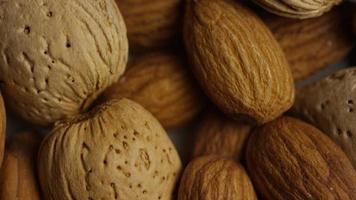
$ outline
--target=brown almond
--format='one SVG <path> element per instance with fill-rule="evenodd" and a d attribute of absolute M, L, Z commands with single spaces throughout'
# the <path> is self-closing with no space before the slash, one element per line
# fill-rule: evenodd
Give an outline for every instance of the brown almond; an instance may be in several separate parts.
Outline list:
<path fill-rule="evenodd" d="M 342 148 L 353 164 L 356 169 L 356 107 L 356 96 L 355 92 L 356 84 L 356 67 L 341 70 L 310 85 L 304 87 L 297 90 L 296 102 L 292 109 L 292 114 L 301 118 L 312 124 L 321 130 L 326 134 L 337 144 Z"/>
<path fill-rule="evenodd" d="M 258 123 L 264 123 L 274 119 L 290 108 L 294 100 L 294 88 L 293 79 L 287 61 L 283 52 L 270 31 L 258 17 L 242 3 L 228 0 L 191 0 L 187 2 L 185 19 L 184 24 L 184 36 L 186 49 L 190 58 L 196 77 L 208 95 L 219 108 L 226 113 L 236 118 L 240 117 L 245 118 Z"/>
<path fill-rule="evenodd" d="M 173 192 L 181 170 L 181 162 L 178 154 L 167 134 L 157 120 L 139 104 L 127 99 L 109 101 L 95 108 L 89 113 L 78 116 L 56 124 L 50 135 L 46 137 L 41 146 L 38 158 L 38 170 L 40 182 L 45 199 L 58 200 L 82 200 L 115 199 L 131 200 L 135 199 L 148 200 L 156 199 L 169 200 L 173 199 Z"/>
<path fill-rule="evenodd" d="M 130 51 L 139 52 L 153 48 L 164 47 L 174 44 L 176 40 L 178 40 L 181 30 L 181 20 L 183 8 L 183 0 L 116 0 L 117 3 L 123 15 L 127 28 L 130 47 Z"/>
<path fill-rule="evenodd" d="M 205 115 L 201 121 L 196 131 L 195 141 L 193 146 L 193 150 L 192 157 L 196 157 L 204 155 L 216 155 L 226 157 L 230 157 L 236 159 L 240 159 L 247 139 L 250 133 L 252 127 L 249 125 L 243 123 L 237 122 L 228 118 L 223 115 L 213 112 L 212 112 Z"/>
<path fill-rule="evenodd" d="M 35 167 L 37 153 L 41 140 L 41 136 L 33 133 L 27 132 L 23 132 L 15 135 L 8 144 L 6 148 L 4 160 L 0 173 L 0 199 L 5 200 L 40 200 L 41 198 Z"/>
<path fill-rule="evenodd" d="M 103 96 L 105 100 L 118 99 L 125 97 L 133 100 L 139 103 L 154 115 L 161 123 L 166 128 L 171 128 L 183 126 L 192 120 L 201 110 L 204 104 L 201 93 L 192 78 L 184 59 L 175 54 L 163 52 L 154 52 L 136 59 L 131 65 L 123 77 L 104 92 Z"/>
<path fill-rule="evenodd" d="M 299 80 L 309 76 L 321 69 L 337 62 L 346 57 L 350 52 L 353 46 L 353 39 L 348 26 L 349 17 L 345 13 L 345 9 L 338 7 L 318 18 L 302 20 L 294 19 L 290 19 L 269 14 L 263 15 L 263 19 L 272 32 L 284 51 L 291 68 L 294 79 Z"/>
<path fill-rule="evenodd" d="M 256 200 L 257 198 L 250 180 L 246 172 L 242 166 L 229 159 L 212 156 L 203 156 L 196 159 L 189 163 L 183 174 L 180 185 L 178 196 L 178 200 L 249 200 Z"/>
<path fill-rule="evenodd" d="M 6 114 L 4 102 L 0 91 L 0 167 L 1 165 L 3 160 L 5 144 L 6 132 Z"/>
<path fill-rule="evenodd" d="M 308 124 L 293 118 L 287 117 L 282 117 L 257 129 L 251 134 L 251 138 L 248 143 L 247 152 L 247 164 L 249 173 L 256 189 L 263 199 L 270 200 L 334 199 L 351 200 L 356 199 L 356 172 L 351 163 L 339 146 L 334 143 L 322 132 Z"/>

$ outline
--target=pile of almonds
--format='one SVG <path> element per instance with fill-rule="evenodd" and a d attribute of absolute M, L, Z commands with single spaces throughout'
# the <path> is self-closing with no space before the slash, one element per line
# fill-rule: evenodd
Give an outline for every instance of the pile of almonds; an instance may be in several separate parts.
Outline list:
<path fill-rule="evenodd" d="M 218 0 L 0 0 L 0 200 L 7 200 L 217 200 L 253 200 L 257 199 L 278 200 L 356 200 L 356 92 L 356 66 L 335 71 L 309 84 L 304 81 L 328 66 L 342 61 L 350 66 L 356 60 L 352 51 L 356 34 L 356 9 L 351 3 L 338 0 L 256 0 L 250 1 Z M 13 113 L 29 123 L 31 128 L 6 138 L 6 125 L 8 113 Z M 184 152 L 189 152 L 188 158 L 176 148 L 169 136 L 175 137 L 180 134 L 191 134 L 184 138 Z M 19 129 L 23 129 L 21 122 L 15 121 Z M 178 129 L 182 133 L 166 133 Z"/>

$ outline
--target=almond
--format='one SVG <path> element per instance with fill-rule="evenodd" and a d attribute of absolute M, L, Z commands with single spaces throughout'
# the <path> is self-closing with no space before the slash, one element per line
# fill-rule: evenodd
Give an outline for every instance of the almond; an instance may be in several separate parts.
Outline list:
<path fill-rule="evenodd" d="M 257 129 L 251 134 L 251 138 L 248 143 L 247 152 L 247 164 L 249 173 L 256 189 L 261 195 L 263 199 L 272 200 L 284 200 L 321 199 L 333 199 L 352 200 L 356 199 L 356 172 L 344 152 L 323 133 L 312 126 L 296 119 L 288 117 L 282 117 Z"/>
<path fill-rule="evenodd" d="M 355 92 L 356 86 L 356 68 L 351 68 L 347 69 L 341 70 L 311 85 L 299 89 L 297 93 L 296 103 L 291 112 L 296 116 L 300 117 L 311 123 L 328 135 L 334 142 L 341 146 L 341 147 L 348 156 L 356 169 L 356 123 L 355 125 L 356 117 L 355 113 L 356 111 L 356 96 Z"/>
<path fill-rule="evenodd" d="M 5 144 L 6 132 L 6 113 L 4 104 L 2 96 L 0 91 L 0 167 L 1 165 L 3 160 Z"/>
<path fill-rule="evenodd" d="M 35 163 L 37 152 L 39 146 L 41 141 L 41 137 L 36 134 L 27 132 L 17 134 L 12 138 L 7 147 L 5 153 L 4 162 L 1 169 L 0 174 L 0 199 L 7 200 L 40 200 L 41 194 L 40 196 L 39 186 L 37 180 L 35 167 Z"/>
<path fill-rule="evenodd" d="M 324 13 L 329 11 L 332 7 L 342 2 L 339 0 L 323 0 L 319 1 L 311 0 L 270 0 L 272 1 L 266 0 L 253 0 L 254 2 L 262 7 L 268 11 L 281 16 L 285 17 L 301 19 L 311 18 L 320 16 Z"/>
<path fill-rule="evenodd" d="M 193 146 L 193 157 L 196 157 L 204 155 L 217 155 L 226 157 L 230 157 L 236 159 L 240 159 L 242 154 L 243 148 L 248 137 L 252 127 L 246 124 L 237 122 L 226 117 L 220 114 L 214 112 L 210 112 L 204 116 L 199 125 L 197 129 L 196 134 L 195 142 Z"/>
<path fill-rule="evenodd" d="M 134 52 L 141 52 L 149 49 L 168 46 L 173 44 L 177 40 L 181 30 L 181 16 L 183 8 L 183 0 L 116 0 L 117 3 L 124 17 L 128 32 L 128 37 L 130 45 L 130 49 Z"/>
<path fill-rule="evenodd" d="M 163 128 L 153 116 L 138 104 L 126 99 L 113 100 L 99 106 L 90 112 L 56 124 L 50 135 L 44 140 L 39 151 L 38 170 L 42 189 L 45 199 L 57 200 L 90 199 L 135 199 L 150 200 L 155 199 L 170 200 L 181 168 L 181 162 L 175 148 Z"/>
<path fill-rule="evenodd" d="M 250 180 L 242 166 L 229 159 L 212 156 L 204 156 L 196 159 L 189 163 L 183 174 L 179 189 L 178 200 L 233 200 L 256 200 L 257 198 Z"/>
<path fill-rule="evenodd" d="M 338 7 L 320 17 L 311 19 L 302 20 L 290 19 L 269 14 L 263 15 L 263 19 L 274 35 L 284 51 L 291 68 L 294 79 L 299 80 L 307 77 L 330 64 L 334 64 L 347 56 L 350 52 L 353 46 L 353 39 L 348 26 L 349 17 L 345 13 L 345 9 Z"/>
<path fill-rule="evenodd" d="M 293 79 L 286 58 L 278 44 L 269 30 L 255 14 L 240 2 L 235 2 L 228 0 L 204 0 L 192 1 L 187 1 L 184 28 L 184 36 L 186 49 L 192 63 L 195 74 L 200 83 L 208 95 L 212 100 L 221 110 L 235 118 L 246 118 L 259 123 L 264 123 L 274 119 L 290 108 L 294 100 L 294 90 Z"/>
<path fill-rule="evenodd" d="M 96 97 L 107 87 L 117 80 L 125 69 L 128 55 L 128 43 L 126 35 L 126 28 L 122 17 L 114 0 L 97 1 L 77 0 L 48 0 L 35 3 L 33 1 L 14 0 L 1 2 L 0 11 L 0 55 L 0 85 L 8 104 L 18 113 L 29 122 L 44 125 L 48 125 L 60 119 L 85 111 Z"/>
<path fill-rule="evenodd" d="M 104 92 L 103 97 L 107 100 L 115 98 L 118 99 L 125 97 L 133 100 L 139 103 L 154 115 L 162 124 L 166 128 L 171 128 L 183 126 L 192 120 L 201 110 L 203 105 L 202 96 L 200 92 L 191 77 L 184 59 L 172 53 L 160 52 L 156 52 L 145 55 L 139 58 L 134 61 L 120 81 L 112 85 L 109 89 Z"/>

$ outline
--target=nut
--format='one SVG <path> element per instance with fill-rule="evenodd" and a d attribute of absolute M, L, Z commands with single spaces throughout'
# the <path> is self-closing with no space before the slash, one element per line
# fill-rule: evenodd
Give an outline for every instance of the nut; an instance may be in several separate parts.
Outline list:
<path fill-rule="evenodd" d="M 178 35 L 180 34 L 181 14 L 183 11 L 183 0 L 117 0 L 116 1 L 123 15 L 127 27 L 129 43 L 130 43 L 130 49 L 134 52 L 141 52 L 149 49 L 168 46 L 174 44 L 175 40 L 178 40 Z"/>
<path fill-rule="evenodd" d="M 41 137 L 35 133 L 23 132 L 25 133 L 16 134 L 12 139 L 6 149 L 4 160 L 0 173 L 0 199 L 9 200 L 41 200 L 40 195 L 39 186 L 37 180 L 35 167 L 35 163 L 37 152 L 39 146 L 41 141 Z"/>
<path fill-rule="evenodd" d="M 345 9 L 338 7 L 320 17 L 306 20 L 290 19 L 269 14 L 263 15 L 262 19 L 263 19 L 274 35 L 284 51 L 291 68 L 294 79 L 299 80 L 308 77 L 319 70 L 344 58 L 349 54 L 353 46 L 353 38 L 348 25 L 349 18 L 345 13 Z"/>
<path fill-rule="evenodd" d="M 292 110 L 294 115 L 302 118 L 311 123 L 326 134 L 336 143 L 341 147 L 348 156 L 356 169 L 356 123 L 355 125 L 356 117 L 355 113 L 356 111 L 356 96 L 355 92 L 356 84 L 356 68 L 349 68 L 347 69 L 341 70 L 332 75 L 320 80 L 313 84 L 305 87 L 298 90 L 296 98 L 296 103 Z"/>
<path fill-rule="evenodd" d="M 293 79 L 287 61 L 283 52 L 269 30 L 255 14 L 240 2 L 235 2 L 228 0 L 214 0 L 194 1 L 190 0 L 187 4 L 184 27 L 184 36 L 186 49 L 192 63 L 196 77 L 208 95 L 212 100 L 221 110 L 235 118 L 245 118 L 258 123 L 264 123 L 274 119 L 290 108 L 294 100 L 294 88 Z"/>
<path fill-rule="evenodd" d="M 118 99 L 125 97 L 133 100 L 139 103 L 154 115 L 162 124 L 166 128 L 179 127 L 185 125 L 193 119 L 201 110 L 203 105 L 202 96 L 195 83 L 190 76 L 189 72 L 186 68 L 186 63 L 184 63 L 180 57 L 171 53 L 160 52 L 156 52 L 145 55 L 133 62 L 129 69 L 121 79 L 121 80 L 105 91 L 103 95 L 104 99 L 109 100 L 114 98 Z"/>
<path fill-rule="evenodd" d="M 4 153 L 5 144 L 6 132 L 6 113 L 4 104 L 2 96 L 0 91 L 0 167 L 2 164 Z"/>
<path fill-rule="evenodd" d="M 261 127 L 256 129 L 251 135 L 247 149 L 247 163 L 249 174 L 256 189 L 263 199 L 272 200 L 283 200 L 320 199 L 333 199 L 354 200 L 356 188 L 356 172 L 344 152 L 323 133 L 312 126 L 296 119 L 288 117 L 282 117 Z"/>
<path fill-rule="evenodd" d="M 204 156 L 196 159 L 189 163 L 183 174 L 183 176 L 180 185 L 178 196 L 178 200 L 224 200 L 228 199 L 241 200 L 256 200 L 257 198 L 250 180 L 242 166 L 229 159 L 212 156 Z"/>
<path fill-rule="evenodd" d="M 38 169 L 42 190 L 46 199 L 59 200 L 88 199 L 137 199 L 148 200 L 155 199 L 168 200 L 172 198 L 173 190 L 181 169 L 180 159 L 167 134 L 155 118 L 138 104 L 126 99 L 113 100 L 99 106 L 90 113 L 69 119 L 57 124 L 50 135 L 42 143 L 39 153 Z"/>
<path fill-rule="evenodd" d="M 195 142 L 193 146 L 193 157 L 196 157 L 204 155 L 217 155 L 226 157 L 230 157 L 236 159 L 240 159 L 242 155 L 242 151 L 244 150 L 245 143 L 248 137 L 252 127 L 246 124 L 237 122 L 233 120 L 227 118 L 217 113 L 212 112 L 205 115 L 205 117 L 201 121 L 196 132 Z"/>
<path fill-rule="evenodd" d="M 118 79 L 124 71 L 128 55 L 128 42 L 126 36 L 126 30 L 124 22 L 114 0 L 97 1 L 75 0 L 50 0 L 36 3 L 32 1 L 12 0 L 1 3 L 0 13 L 3 20 L 0 24 L 0 37 L 2 41 L 0 45 L 0 76 L 1 88 L 8 104 L 25 119 L 33 123 L 44 125 L 48 125 L 58 120 L 84 111 L 91 103 L 105 88 Z"/>
<path fill-rule="evenodd" d="M 253 0 L 254 2 L 262 7 L 268 11 L 275 14 L 285 17 L 301 19 L 311 18 L 320 16 L 325 13 L 329 11 L 332 7 L 342 2 L 339 0 L 323 0 L 319 1 L 311 0 L 274 0 L 270 1 L 266 0 Z"/>

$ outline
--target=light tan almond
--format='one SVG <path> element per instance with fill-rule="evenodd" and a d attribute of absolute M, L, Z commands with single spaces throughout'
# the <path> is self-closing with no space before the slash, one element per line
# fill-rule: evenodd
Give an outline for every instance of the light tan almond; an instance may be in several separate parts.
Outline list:
<path fill-rule="evenodd" d="M 183 0 L 116 0 L 117 3 L 123 15 L 127 27 L 129 43 L 130 43 L 130 51 L 137 52 L 141 52 L 149 49 L 169 46 L 177 42 L 181 31 L 181 20 L 183 9 Z"/>
<path fill-rule="evenodd" d="M 254 2 L 270 12 L 284 17 L 302 19 L 317 17 L 327 12 L 334 6 L 342 2 L 339 0 L 322 0 L 318 1 L 314 0 L 253 0 Z"/>
<path fill-rule="evenodd" d="M 35 168 L 36 159 L 37 153 L 41 140 L 41 136 L 33 133 L 27 132 L 23 132 L 15 135 L 8 144 L 6 148 L 4 160 L 0 173 L 0 199 L 5 200 L 40 200 L 41 196 L 37 179 L 37 174 Z"/>
<path fill-rule="evenodd" d="M 106 90 L 103 95 L 104 99 L 109 100 L 115 98 L 117 99 L 125 97 L 133 100 L 139 103 L 154 115 L 162 124 L 166 128 L 170 128 L 179 127 L 185 125 L 193 119 L 201 110 L 204 103 L 201 92 L 199 91 L 198 87 L 192 79 L 185 60 L 181 57 L 172 53 L 158 52 L 154 52 L 141 57 L 134 60 L 126 73 L 121 79 Z"/>
<path fill-rule="evenodd" d="M 252 128 L 251 126 L 243 123 L 237 122 L 215 112 L 212 112 L 205 115 L 201 121 L 196 131 L 195 141 L 193 146 L 193 150 L 192 157 L 196 157 L 204 155 L 215 155 L 227 157 L 230 157 L 234 159 L 240 159 L 243 153 L 245 143 L 249 135 Z"/>
<path fill-rule="evenodd" d="M 296 102 L 292 109 L 292 113 L 296 116 L 300 117 L 311 123 L 328 135 L 334 142 L 341 146 L 341 147 L 348 156 L 356 169 L 356 108 L 356 68 L 347 68 L 339 71 L 311 85 L 299 89 L 296 98 Z"/>
<path fill-rule="evenodd" d="M 312 126 L 296 119 L 288 117 L 282 117 L 276 120 L 256 129 L 251 135 L 247 149 L 247 164 L 250 177 L 257 191 L 263 199 L 270 200 L 286 200 L 325 199 L 356 200 L 356 172 L 344 152 L 323 133 Z"/>
<path fill-rule="evenodd" d="M 99 106 L 89 113 L 58 123 L 42 144 L 39 152 L 38 169 L 42 190 L 46 199 L 56 200 L 91 199 L 110 199 L 131 200 L 135 199 L 150 200 L 155 199 L 168 200 L 172 199 L 173 191 L 181 170 L 181 162 L 176 150 L 165 131 L 156 119 L 142 107 L 135 102 L 125 99 L 113 100 Z"/>
<path fill-rule="evenodd" d="M 258 123 L 264 123 L 274 119 L 290 108 L 294 100 L 294 88 L 293 79 L 287 61 L 283 52 L 269 30 L 257 16 L 242 3 L 228 0 L 200 0 L 198 1 L 187 1 L 184 29 L 185 46 L 193 66 L 193 70 L 200 83 L 208 95 L 219 108 L 226 113 L 236 118 L 245 118 Z"/>
<path fill-rule="evenodd" d="M 348 26 L 349 18 L 345 13 L 346 9 L 338 7 L 318 18 L 302 20 L 294 19 L 290 19 L 273 15 L 274 14 L 267 14 L 262 17 L 267 25 L 269 27 L 284 51 L 291 68 L 294 79 L 299 80 L 308 77 L 319 70 L 337 62 L 346 57 L 350 52 L 354 45 L 352 35 Z"/>
<path fill-rule="evenodd" d="M 191 161 L 185 170 L 181 181 L 178 196 L 178 200 L 249 200 L 256 200 L 257 198 L 250 180 L 242 166 L 229 159 L 212 156 L 203 156 Z"/>
<path fill-rule="evenodd" d="M 58 0 L 34 1 L 13 0 L 1 2 L 0 11 L 0 55 L 0 85 L 8 104 L 21 116 L 29 122 L 44 125 L 48 125 L 60 119 L 85 111 L 96 97 L 107 87 L 117 80 L 125 69 L 128 55 L 128 44 L 125 25 L 117 6 L 114 0 Z"/>

